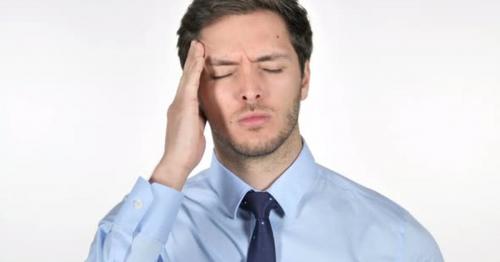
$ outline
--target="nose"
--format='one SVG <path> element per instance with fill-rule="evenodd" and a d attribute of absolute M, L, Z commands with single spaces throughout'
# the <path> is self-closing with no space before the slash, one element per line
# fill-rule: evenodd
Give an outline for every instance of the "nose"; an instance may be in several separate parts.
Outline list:
<path fill-rule="evenodd" d="M 248 103 L 255 103 L 260 100 L 263 94 L 263 91 L 260 84 L 259 77 L 257 73 L 253 72 L 255 70 L 246 70 L 241 76 L 240 83 L 241 89 L 239 96 L 242 101 Z"/>
<path fill-rule="evenodd" d="M 260 98 L 261 97 L 260 93 L 254 93 L 256 94 L 250 93 L 246 92 L 248 93 L 246 93 L 242 95 L 242 99 L 247 102 L 251 102 L 252 100 L 256 100 Z"/>

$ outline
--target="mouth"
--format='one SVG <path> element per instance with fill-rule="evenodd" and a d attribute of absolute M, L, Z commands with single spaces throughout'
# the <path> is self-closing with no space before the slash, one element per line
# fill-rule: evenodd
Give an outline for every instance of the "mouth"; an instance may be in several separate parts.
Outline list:
<path fill-rule="evenodd" d="M 245 127 L 256 127 L 264 125 L 264 124 L 270 120 L 270 116 L 266 114 L 258 113 L 252 113 L 254 114 L 249 114 L 244 116 L 238 120 L 239 124 Z"/>

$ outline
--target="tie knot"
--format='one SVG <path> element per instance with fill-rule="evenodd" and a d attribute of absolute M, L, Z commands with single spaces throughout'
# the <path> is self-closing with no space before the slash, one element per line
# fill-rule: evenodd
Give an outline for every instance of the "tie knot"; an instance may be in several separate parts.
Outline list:
<path fill-rule="evenodd" d="M 257 192 L 251 189 L 245 196 L 242 201 L 240 207 L 244 209 L 253 213 L 256 219 L 260 219 L 269 218 L 269 214 L 271 209 L 276 209 L 279 214 L 283 215 L 284 213 L 281 207 L 271 194 L 267 192 Z"/>

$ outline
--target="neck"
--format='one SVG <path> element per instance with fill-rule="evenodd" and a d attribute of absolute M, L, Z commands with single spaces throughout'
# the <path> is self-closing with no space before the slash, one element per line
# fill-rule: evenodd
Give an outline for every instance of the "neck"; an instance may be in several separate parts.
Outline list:
<path fill-rule="evenodd" d="M 297 125 L 290 135 L 281 146 L 280 146 L 273 152 L 267 155 L 253 158 L 239 155 L 222 150 L 224 148 L 215 143 L 215 150 L 218 158 L 221 163 L 232 172 L 248 184 L 259 191 L 263 191 L 269 188 L 273 183 L 296 159 L 302 149 L 302 142 Z"/>

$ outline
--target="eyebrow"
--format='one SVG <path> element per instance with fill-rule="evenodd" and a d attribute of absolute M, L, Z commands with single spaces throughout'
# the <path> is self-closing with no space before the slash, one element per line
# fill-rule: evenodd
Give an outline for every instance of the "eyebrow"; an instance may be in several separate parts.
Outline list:
<path fill-rule="evenodd" d="M 207 59 L 208 61 L 207 63 L 212 66 L 231 66 L 238 65 L 241 64 L 237 61 L 225 59 L 222 59 L 214 57 L 209 56 Z M 286 54 L 280 53 L 271 53 L 273 54 L 269 54 L 258 57 L 255 61 L 251 61 L 254 63 L 258 63 L 263 62 L 272 61 L 280 59 L 285 59 L 289 60 L 290 56 Z"/>

